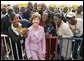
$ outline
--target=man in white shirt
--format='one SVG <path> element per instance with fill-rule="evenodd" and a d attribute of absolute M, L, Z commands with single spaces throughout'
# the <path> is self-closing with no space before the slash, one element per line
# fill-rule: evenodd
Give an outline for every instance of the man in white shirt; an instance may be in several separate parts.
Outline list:
<path fill-rule="evenodd" d="M 76 14 L 72 12 L 69 12 L 67 15 L 67 17 L 69 20 L 67 23 L 72 31 L 74 35 L 74 37 L 80 38 L 81 36 L 82 38 L 83 32 L 83 19 L 81 18 L 75 18 L 76 16 Z M 79 46 L 80 42 L 81 41 L 75 40 L 74 43 L 75 43 L 73 53 L 73 59 L 77 59 L 77 50 Z"/>

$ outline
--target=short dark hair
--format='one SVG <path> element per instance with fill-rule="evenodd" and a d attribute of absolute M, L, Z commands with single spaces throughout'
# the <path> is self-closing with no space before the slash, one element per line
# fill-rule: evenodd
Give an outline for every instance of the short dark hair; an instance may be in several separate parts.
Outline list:
<path fill-rule="evenodd" d="M 8 12 L 9 16 L 12 12 L 13 14 L 13 9 L 9 9 Z"/>
<path fill-rule="evenodd" d="M 57 13 L 53 16 L 56 16 L 60 19 L 62 20 L 63 18 L 61 14 L 59 13 Z"/>
<path fill-rule="evenodd" d="M 15 16 L 17 15 L 15 13 L 10 16 L 10 21 L 13 21 Z"/>
<path fill-rule="evenodd" d="M 6 9 L 4 8 L 1 9 L 2 14 L 6 14 Z"/>

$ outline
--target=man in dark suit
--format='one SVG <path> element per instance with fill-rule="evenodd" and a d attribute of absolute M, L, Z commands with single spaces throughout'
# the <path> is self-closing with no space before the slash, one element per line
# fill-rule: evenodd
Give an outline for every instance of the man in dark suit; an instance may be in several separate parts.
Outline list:
<path fill-rule="evenodd" d="M 9 13 L 7 13 L 3 16 L 1 18 L 1 32 L 4 34 L 8 35 L 8 27 L 11 25 L 10 20 L 11 16 L 13 13 L 13 9 L 9 9 L 8 12 Z"/>
<path fill-rule="evenodd" d="M 22 27 L 26 27 L 27 28 L 31 26 L 32 24 L 32 22 L 26 19 L 21 19 L 20 22 L 22 25 Z"/>
<path fill-rule="evenodd" d="M 24 19 L 31 20 L 31 16 L 33 13 L 33 6 L 31 2 L 29 2 L 27 8 L 27 9 L 23 14 L 22 16 Z"/>
<path fill-rule="evenodd" d="M 9 8 L 11 9 L 8 9 L 8 13 L 7 11 L 6 14 L 2 16 L 1 17 L 1 34 L 4 34 L 9 35 L 8 31 L 8 27 L 11 25 L 10 20 L 10 19 L 13 14 L 13 9 Z M 10 48 L 10 44 L 9 39 L 10 38 L 6 37 L 6 42 L 8 47 L 9 45 L 8 50 Z M 7 52 L 6 51 L 6 53 L 7 53 Z"/>

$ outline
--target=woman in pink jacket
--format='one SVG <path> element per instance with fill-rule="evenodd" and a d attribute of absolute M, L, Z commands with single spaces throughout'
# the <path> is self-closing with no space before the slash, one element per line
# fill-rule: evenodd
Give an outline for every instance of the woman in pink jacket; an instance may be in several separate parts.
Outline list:
<path fill-rule="evenodd" d="M 39 13 L 37 12 L 33 14 L 32 17 L 32 23 L 33 23 L 31 27 L 29 27 L 28 37 L 26 38 L 25 42 L 25 46 L 27 57 L 29 60 L 45 60 L 46 48 L 46 44 L 45 37 L 44 28 L 43 27 L 39 25 L 39 22 L 41 17 Z"/>

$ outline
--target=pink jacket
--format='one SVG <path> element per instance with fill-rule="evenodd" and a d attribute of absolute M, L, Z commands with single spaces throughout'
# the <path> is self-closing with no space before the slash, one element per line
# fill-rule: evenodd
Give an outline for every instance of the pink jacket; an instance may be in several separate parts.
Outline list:
<path fill-rule="evenodd" d="M 38 36 L 40 37 L 35 36 L 35 33 L 33 32 L 35 32 L 33 28 L 33 27 L 32 25 L 29 29 L 28 36 L 25 41 L 25 46 L 27 57 L 27 58 L 32 57 L 31 52 L 31 50 L 38 51 L 39 49 L 41 53 L 45 54 L 46 52 L 46 44 L 45 37 L 44 28 L 40 26 L 39 25 Z"/>

